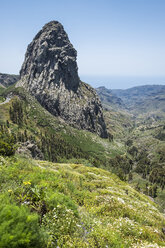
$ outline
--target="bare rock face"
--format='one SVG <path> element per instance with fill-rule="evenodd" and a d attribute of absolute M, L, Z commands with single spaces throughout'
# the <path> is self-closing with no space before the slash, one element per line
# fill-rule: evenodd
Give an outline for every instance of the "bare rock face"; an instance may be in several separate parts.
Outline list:
<path fill-rule="evenodd" d="M 56 21 L 52 21 L 43 27 L 28 46 L 24 61 L 20 73 L 21 80 L 17 83 L 17 87 L 25 87 L 40 103 L 44 107 L 55 116 L 59 116 L 61 118 L 67 123 L 77 128 L 88 130 L 92 132 L 95 132 L 102 137 L 107 138 L 107 133 L 105 123 L 103 117 L 101 103 L 94 89 L 88 85 L 80 81 L 78 74 L 78 69 L 76 59 L 77 53 L 70 42 L 66 33 L 62 25 Z"/>
<path fill-rule="evenodd" d="M 19 146 L 16 151 L 17 154 L 24 154 L 24 156 L 31 158 L 42 160 L 44 159 L 44 156 L 40 149 L 37 146 L 37 145 L 29 141 L 25 141 L 27 142 L 21 143 L 20 142 Z"/>

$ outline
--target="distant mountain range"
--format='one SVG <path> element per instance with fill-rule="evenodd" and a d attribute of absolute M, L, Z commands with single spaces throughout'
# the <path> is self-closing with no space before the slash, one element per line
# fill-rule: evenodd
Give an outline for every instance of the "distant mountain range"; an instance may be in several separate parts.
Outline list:
<path fill-rule="evenodd" d="M 165 112 L 165 86 L 163 85 L 146 85 L 142 86 L 139 86 L 124 90 L 120 89 L 112 90 L 107 89 L 104 87 L 100 87 L 96 89 L 97 92 L 100 97 L 101 100 L 104 107 L 108 109 L 112 107 L 116 109 L 121 108 L 123 108 L 135 114 L 145 113 L 153 111 L 157 111 L 157 110 Z"/>

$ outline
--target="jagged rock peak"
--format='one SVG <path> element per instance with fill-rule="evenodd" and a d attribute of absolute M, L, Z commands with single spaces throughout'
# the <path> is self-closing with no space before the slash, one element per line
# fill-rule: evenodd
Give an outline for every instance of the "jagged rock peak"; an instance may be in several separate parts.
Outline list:
<path fill-rule="evenodd" d="M 78 69 L 76 59 L 77 53 L 70 41 L 62 25 L 56 21 L 52 21 L 45 25 L 38 33 L 28 47 L 20 73 L 21 78 L 17 85 L 26 88 L 41 104 L 45 108 L 54 115 L 59 117 L 69 124 L 75 127 L 88 130 L 92 132 L 95 132 L 102 137 L 107 137 L 107 133 L 102 111 L 102 106 L 98 97 L 94 89 L 88 85 L 80 81 L 78 74 Z"/>
<path fill-rule="evenodd" d="M 70 42 L 68 37 L 63 27 L 60 23 L 56 21 L 52 21 L 45 25 L 38 33 L 33 40 L 29 45 L 25 56 L 25 60 L 21 69 L 20 74 L 21 78 L 26 75 L 26 83 L 28 80 L 29 89 L 34 82 L 39 80 L 42 88 L 43 89 L 55 86 L 56 84 L 57 88 L 60 84 L 64 84 L 66 88 L 75 91 L 77 90 L 80 81 L 78 75 L 78 70 L 76 61 L 77 53 Z M 33 86 L 33 94 L 37 88 L 37 86 L 35 90 Z"/>

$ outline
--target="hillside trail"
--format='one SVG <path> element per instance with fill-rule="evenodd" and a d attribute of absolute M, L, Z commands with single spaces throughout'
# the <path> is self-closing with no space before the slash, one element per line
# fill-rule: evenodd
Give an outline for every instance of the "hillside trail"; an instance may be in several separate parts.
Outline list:
<path fill-rule="evenodd" d="M 7 96 L 7 97 L 4 102 L 0 103 L 0 105 L 2 105 L 8 103 L 12 98 L 12 96 Z"/>
<path fill-rule="evenodd" d="M 55 169 L 50 167 L 50 166 L 45 167 L 40 165 L 39 163 L 36 163 L 37 166 L 42 169 L 46 170 L 47 169 L 51 171 L 57 172 L 59 171 Z"/>

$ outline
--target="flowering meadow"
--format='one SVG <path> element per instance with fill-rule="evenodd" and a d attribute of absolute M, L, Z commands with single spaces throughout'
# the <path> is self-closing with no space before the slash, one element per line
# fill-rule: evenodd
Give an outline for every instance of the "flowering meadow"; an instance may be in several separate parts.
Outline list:
<path fill-rule="evenodd" d="M 136 191 L 129 185 L 121 180 L 115 175 L 102 169 L 97 168 L 80 164 L 61 164 L 44 161 L 36 161 L 16 156 L 8 158 L 0 157 L 0 218 L 1 222 L 0 229 L 0 247 L 7 248 L 29 247 L 65 248 L 72 247 L 83 248 L 87 247 L 108 248 L 140 248 L 144 247 L 153 248 L 165 247 L 165 235 L 163 232 L 165 225 L 165 217 L 160 213 L 157 205 L 148 197 Z"/>

